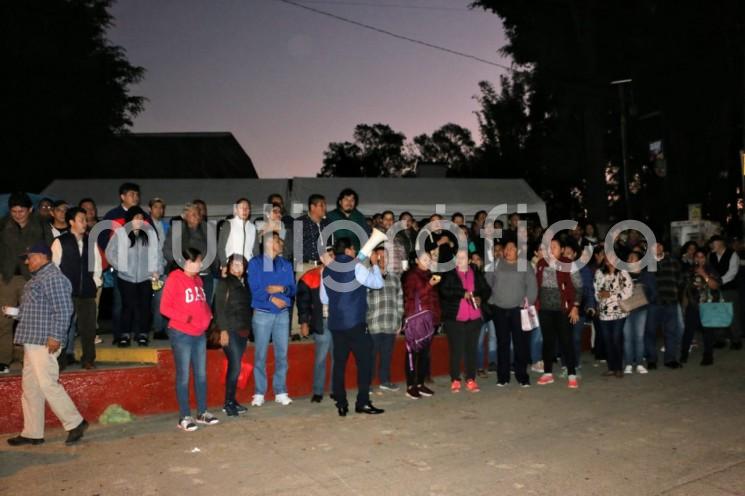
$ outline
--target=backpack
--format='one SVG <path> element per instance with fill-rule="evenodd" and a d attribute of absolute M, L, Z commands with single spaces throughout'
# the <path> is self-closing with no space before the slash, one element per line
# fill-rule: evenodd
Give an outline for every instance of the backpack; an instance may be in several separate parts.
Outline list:
<path fill-rule="evenodd" d="M 426 347 L 431 340 L 434 333 L 434 329 L 433 316 L 430 310 L 421 308 L 418 292 L 415 297 L 416 305 L 416 312 L 405 319 L 403 327 L 410 368 L 413 369 L 413 353 L 420 351 Z"/>

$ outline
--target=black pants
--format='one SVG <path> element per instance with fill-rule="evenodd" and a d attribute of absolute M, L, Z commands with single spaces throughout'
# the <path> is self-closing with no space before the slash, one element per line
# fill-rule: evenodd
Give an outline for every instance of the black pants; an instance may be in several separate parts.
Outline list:
<path fill-rule="evenodd" d="M 572 327 L 569 321 L 568 315 L 559 310 L 555 311 L 551 310 L 539 310 L 539 317 L 543 339 L 543 352 L 544 370 L 546 374 L 552 373 L 553 363 L 556 357 L 556 341 L 558 336 L 562 350 L 566 350 L 566 357 L 562 359 L 567 365 L 567 369 L 568 375 L 576 375 L 576 361 L 574 355 L 574 349 L 572 331 Z"/>
<path fill-rule="evenodd" d="M 150 280 L 139 283 L 132 283 L 119 279 L 118 284 L 121 292 L 122 304 L 122 311 L 118 333 L 114 338 L 118 338 L 123 335 L 132 336 L 148 335 L 150 327 L 151 306 L 152 292 L 152 285 Z"/>
<path fill-rule="evenodd" d="M 242 362 L 242 358 L 246 348 L 248 340 L 247 334 L 245 337 L 236 332 L 230 332 L 229 337 L 228 346 L 223 347 L 228 363 L 225 385 L 225 404 L 236 402 L 236 393 L 237 383 L 240 373 Z"/>
<path fill-rule="evenodd" d="M 357 369 L 357 382 L 358 390 L 356 402 L 356 407 L 362 407 L 369 403 L 369 392 L 372 374 L 371 369 L 373 342 L 365 323 L 351 329 L 338 331 L 331 331 L 333 342 L 333 392 L 337 407 L 348 406 L 345 384 L 345 371 L 350 352 L 355 358 Z"/>
<path fill-rule="evenodd" d="M 607 360 L 607 354 L 604 339 L 600 330 L 599 318 L 595 317 L 593 320 L 593 325 L 595 332 L 595 336 L 593 349 L 596 360 Z"/>
<path fill-rule="evenodd" d="M 73 297 L 75 316 L 77 323 L 77 331 L 81 339 L 82 353 L 81 364 L 93 364 L 96 358 L 95 339 L 97 327 L 96 316 L 96 304 L 95 297 L 91 298 L 85 298 Z"/>
<path fill-rule="evenodd" d="M 407 387 L 419 385 L 423 385 L 429 371 L 430 352 L 431 340 L 422 350 L 410 353 L 407 351 L 405 359 L 405 368 Z"/>
<path fill-rule="evenodd" d="M 600 332 L 603 338 L 606 347 L 608 371 L 619 372 L 623 371 L 624 345 L 624 341 L 623 330 L 626 318 L 612 320 L 599 320 Z"/>
<path fill-rule="evenodd" d="M 516 380 L 521 384 L 530 384 L 530 379 L 527 370 L 530 354 L 530 333 L 522 330 L 520 307 L 506 309 L 495 307 L 495 316 L 494 320 L 497 339 L 497 383 L 510 383 L 510 341 L 514 352 L 514 364 Z"/>
<path fill-rule="evenodd" d="M 713 346 L 716 338 L 716 334 L 717 329 L 711 329 L 703 328 L 701 324 L 699 309 L 698 304 L 689 303 L 685 308 L 684 317 L 684 331 L 681 348 L 682 352 L 687 353 L 689 349 L 696 332 L 700 330 L 703 340 L 703 352 L 706 354 L 713 354 Z"/>
<path fill-rule="evenodd" d="M 446 321 L 444 324 L 445 332 L 447 336 L 449 345 L 450 371 L 451 380 L 460 380 L 461 376 L 461 360 L 464 363 L 465 375 L 466 380 L 475 380 L 476 374 L 476 363 L 478 339 L 483 321 L 480 319 L 465 322 L 455 321 Z"/>

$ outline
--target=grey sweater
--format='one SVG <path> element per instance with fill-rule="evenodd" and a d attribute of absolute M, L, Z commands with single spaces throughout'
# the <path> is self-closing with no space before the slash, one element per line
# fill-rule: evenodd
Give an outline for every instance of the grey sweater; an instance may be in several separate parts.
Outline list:
<path fill-rule="evenodd" d="M 537 282 L 534 270 L 529 263 L 525 272 L 517 272 L 518 263 L 509 263 L 501 259 L 493 272 L 485 273 L 487 281 L 492 288 L 492 292 L 489 299 L 489 303 L 504 309 L 514 308 L 523 306 L 524 300 L 527 297 L 529 304 L 533 304 L 537 297 Z"/>

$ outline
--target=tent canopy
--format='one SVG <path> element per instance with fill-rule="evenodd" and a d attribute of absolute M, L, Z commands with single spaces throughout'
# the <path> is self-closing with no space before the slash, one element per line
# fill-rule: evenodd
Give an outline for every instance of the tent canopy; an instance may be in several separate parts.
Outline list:
<path fill-rule="evenodd" d="M 285 179 L 94 179 L 56 180 L 44 190 L 43 195 L 76 203 L 82 198 L 91 197 L 97 202 L 100 216 L 118 204 L 118 189 L 121 182 L 130 181 L 140 185 L 143 206 L 156 195 L 168 204 L 167 216 L 178 215 L 184 204 L 198 198 L 207 202 L 210 217 L 217 218 L 232 214 L 233 201 L 246 196 L 252 203 L 252 217 L 260 216 L 262 207 L 270 194 L 279 192 L 285 199 L 287 211 L 294 216 L 292 203 L 299 203 L 306 210 L 308 197 L 315 193 L 325 196 L 330 210 L 334 208 L 339 192 L 345 188 L 353 188 L 360 197 L 359 211 L 368 216 L 390 209 L 397 214 L 408 210 L 416 218 L 426 217 L 437 210 L 446 217 L 458 211 L 471 218 L 478 210 L 489 210 L 506 203 L 505 213 L 518 211 L 517 204 L 525 204 L 527 213 L 537 214 L 543 226 L 547 225 L 546 203 L 521 179 L 390 178 L 295 178 L 291 180 Z"/>
<path fill-rule="evenodd" d="M 354 189 L 360 197 L 359 211 L 368 216 L 387 210 L 392 210 L 397 214 L 403 211 L 409 211 L 417 219 L 430 215 L 436 211 L 437 205 L 444 205 L 444 212 L 437 210 L 444 216 L 449 216 L 456 212 L 460 212 L 469 217 L 481 210 L 491 211 L 496 206 L 506 203 L 506 212 L 516 212 L 518 204 L 525 204 L 527 213 L 537 213 L 543 226 L 547 226 L 547 215 L 545 203 L 530 187 L 523 179 L 466 179 L 444 178 L 294 178 L 292 184 L 292 201 L 306 205 L 308 197 L 313 193 L 325 195 L 329 210 L 334 209 L 339 191 L 348 187 Z"/>
<path fill-rule="evenodd" d="M 140 186 L 142 205 L 146 205 L 151 198 L 160 197 L 167 203 L 167 216 L 179 215 L 183 206 L 195 199 L 202 199 L 208 206 L 208 213 L 211 218 L 221 218 L 233 213 L 233 202 L 242 197 L 248 198 L 252 204 L 252 216 L 261 216 L 261 209 L 270 194 L 277 193 L 287 198 L 289 194 L 287 180 L 283 179 L 109 179 L 75 179 L 73 180 L 55 180 L 44 190 L 43 195 L 56 199 L 62 199 L 75 204 L 81 199 L 87 197 L 93 198 L 96 203 L 101 217 L 109 210 L 119 204 L 118 189 L 123 182 L 134 182 Z"/>

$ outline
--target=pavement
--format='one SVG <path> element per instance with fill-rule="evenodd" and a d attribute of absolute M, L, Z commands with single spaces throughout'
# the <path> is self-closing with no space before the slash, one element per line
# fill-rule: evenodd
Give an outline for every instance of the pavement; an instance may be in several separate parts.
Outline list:
<path fill-rule="evenodd" d="M 579 390 L 568 390 L 564 378 L 546 386 L 496 388 L 494 375 L 480 381 L 481 393 L 450 393 L 447 377 L 436 377 L 435 396 L 413 401 L 400 392 L 373 396 L 374 404 L 387 410 L 380 416 L 353 414 L 340 419 L 328 397 L 319 405 L 299 397 L 287 408 L 270 402 L 237 419 L 216 412 L 222 423 L 189 433 L 177 430 L 175 414 L 145 417 L 121 426 L 92 425 L 79 445 L 64 447 L 65 432 L 60 429 L 48 431 L 43 446 L 11 448 L 0 438 L 0 495 L 302 495 L 651 495 L 692 496 L 745 495 L 745 351 L 716 351 L 714 367 L 699 367 L 700 353 L 693 353 L 689 363 L 682 370 L 656 370 L 645 376 L 634 374 L 621 379 L 600 377 L 603 368 L 585 358 Z"/>

